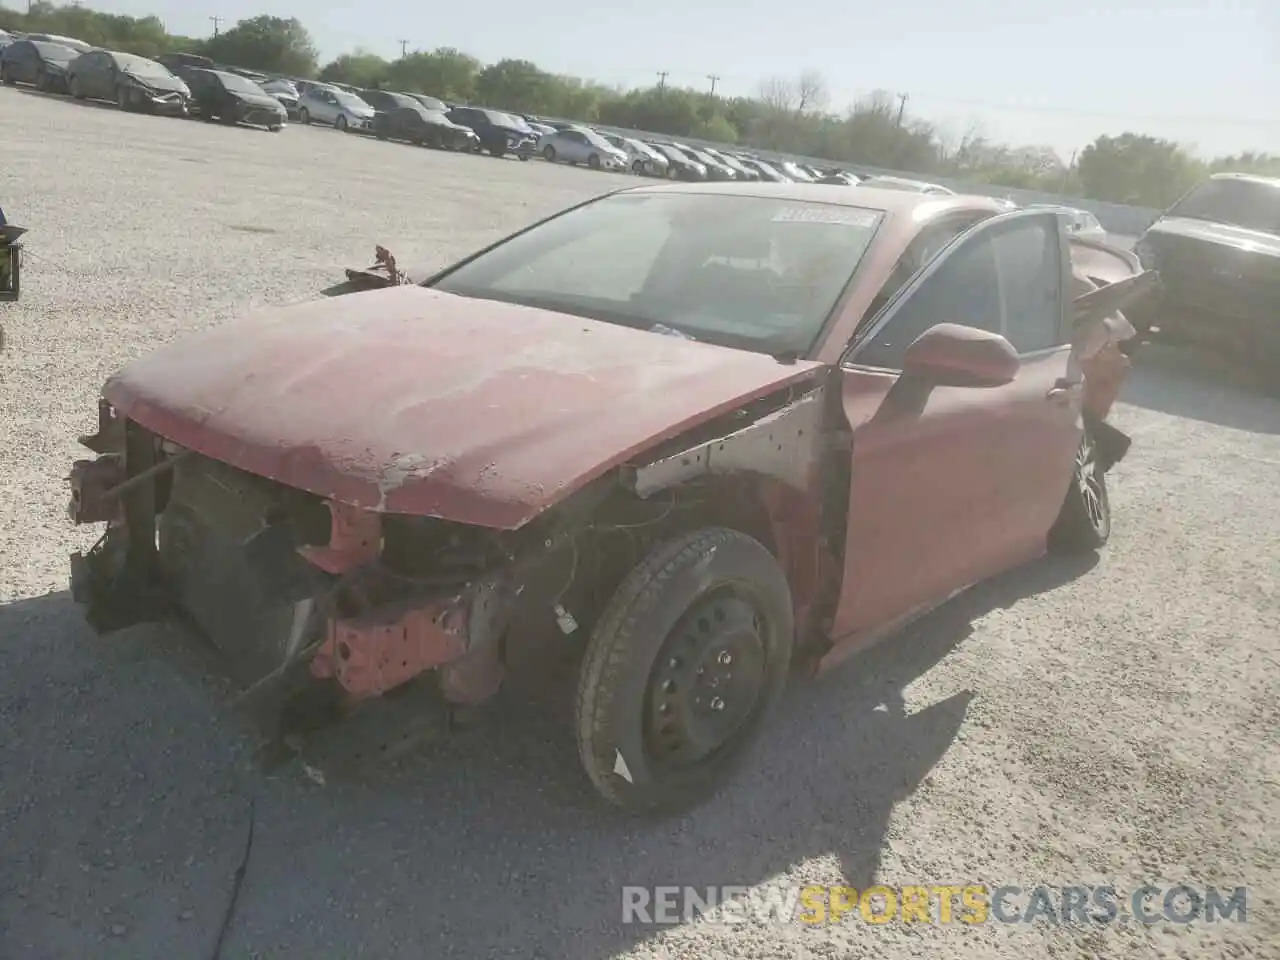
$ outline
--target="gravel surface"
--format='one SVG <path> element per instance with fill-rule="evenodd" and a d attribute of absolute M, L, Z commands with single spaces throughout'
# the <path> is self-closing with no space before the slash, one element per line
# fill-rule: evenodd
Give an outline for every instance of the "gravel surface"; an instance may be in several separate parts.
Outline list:
<path fill-rule="evenodd" d="M 315 783 L 293 771 L 266 778 L 245 762 L 245 742 L 224 716 L 225 696 L 174 630 L 149 626 L 98 640 L 82 624 L 66 593 L 66 554 L 86 542 L 65 520 L 65 473 L 93 419 L 98 386 L 117 365 L 184 331 L 220 322 L 255 306 L 305 300 L 384 243 L 406 263 L 441 264 L 541 215 L 627 181 L 563 167 L 442 154 L 294 126 L 280 134 L 140 116 L 0 89 L 0 200 L 12 220 L 32 227 L 23 303 L 0 306 L 9 346 L 0 361 L 0 639 L 0 958 L 200 958 L 210 956 L 255 811 L 255 841 L 223 957 L 820 957 L 1277 957 L 1276 893 L 1280 853 L 1277 562 L 1280 551 L 1280 403 L 1189 375 L 1176 358 L 1153 350 L 1135 372 L 1116 420 L 1136 438 L 1130 458 L 1113 474 L 1114 539 L 1096 561 L 1039 564 L 968 593 L 902 636 L 818 683 L 795 683 L 752 771 L 716 804 L 674 823 L 624 823 L 598 806 L 583 782 L 564 719 L 511 697 L 468 734 L 360 782 Z M 691 925 L 667 930 L 621 925 L 621 884 L 757 884 L 776 879 L 809 883 L 1112 884 L 1127 893 L 1143 883 L 1249 885 L 1247 924 L 1012 925 Z"/>

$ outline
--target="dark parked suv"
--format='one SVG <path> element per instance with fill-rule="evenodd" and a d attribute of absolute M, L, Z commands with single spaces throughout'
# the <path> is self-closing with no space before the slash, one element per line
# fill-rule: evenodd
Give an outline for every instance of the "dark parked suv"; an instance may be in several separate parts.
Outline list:
<path fill-rule="evenodd" d="M 1140 238 L 1134 248 L 1145 268 L 1159 270 L 1163 292 L 1146 300 L 1140 309 L 1130 311 L 1129 317 L 1141 333 L 1156 327 L 1160 337 L 1219 349 L 1280 373 L 1280 179 L 1225 172 L 1197 185 L 1162 215 Z"/>
<path fill-rule="evenodd" d="M 521 161 L 527 161 L 533 156 L 536 149 L 536 135 L 524 120 L 499 111 L 472 107 L 456 106 L 449 111 L 448 116 L 450 120 L 473 130 L 479 141 L 479 148 L 499 158 L 507 153 L 514 153 Z"/>

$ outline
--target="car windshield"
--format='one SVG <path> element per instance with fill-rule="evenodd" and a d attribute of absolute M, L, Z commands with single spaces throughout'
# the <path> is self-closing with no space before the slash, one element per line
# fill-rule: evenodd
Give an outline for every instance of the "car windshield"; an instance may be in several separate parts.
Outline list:
<path fill-rule="evenodd" d="M 358 110 L 372 110 L 369 104 L 361 98 L 355 95 L 339 89 L 335 88 L 332 92 L 337 102 L 341 105 L 348 108 Z"/>
<path fill-rule="evenodd" d="M 442 101 L 431 97 L 423 96 L 416 99 L 426 108 L 433 111 L 444 112 L 448 109 Z"/>
<path fill-rule="evenodd" d="M 234 74 L 222 73 L 218 75 L 223 87 L 228 91 L 247 94 L 262 95 L 263 91 L 260 87 L 247 78 Z"/>
<path fill-rule="evenodd" d="M 172 76 L 171 72 L 163 64 L 144 58 L 126 54 L 115 54 L 115 60 L 120 69 L 128 73 L 141 77 L 163 78 Z"/>
<path fill-rule="evenodd" d="M 50 42 L 31 42 L 33 46 L 44 60 L 58 62 L 68 62 L 79 55 L 75 50 L 59 44 Z"/>
<path fill-rule="evenodd" d="M 284 93 L 297 96 L 297 87 L 291 82 L 282 78 L 277 78 L 268 81 L 262 85 L 263 89 L 274 92 Z"/>
<path fill-rule="evenodd" d="M 611 150 L 616 148 L 607 140 L 599 134 L 594 131 L 588 130 L 581 130 L 587 142 L 597 147 Z"/>
<path fill-rule="evenodd" d="M 850 206 L 761 197 L 696 193 L 624 192 L 579 207 L 516 236 L 445 275 L 434 288 L 458 295 L 521 304 L 643 329 L 660 325 L 695 339 L 770 354 L 807 355 L 874 236 L 883 214 L 879 211 Z"/>
<path fill-rule="evenodd" d="M 1280 185 L 1243 179 L 1217 179 L 1204 182 L 1195 188 L 1168 211 L 1167 216 L 1183 217 L 1231 225 L 1273 234 L 1280 234 Z"/>
<path fill-rule="evenodd" d="M 490 112 L 489 115 L 491 122 L 496 125 L 505 126 L 523 132 L 532 132 L 532 129 L 523 118 L 513 115 L 496 112 Z"/>

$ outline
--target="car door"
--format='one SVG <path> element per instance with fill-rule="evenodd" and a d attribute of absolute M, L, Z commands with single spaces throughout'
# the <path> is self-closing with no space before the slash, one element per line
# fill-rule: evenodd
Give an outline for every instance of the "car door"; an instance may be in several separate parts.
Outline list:
<path fill-rule="evenodd" d="M 91 65 L 91 81 L 93 89 L 93 96 L 100 99 L 111 100 L 116 99 L 116 82 L 117 68 L 114 59 L 107 53 L 100 53 L 95 56 Z"/>
<path fill-rule="evenodd" d="M 317 88 L 313 93 L 311 104 L 313 106 L 312 117 L 322 123 L 332 124 L 336 122 L 337 114 L 337 101 L 332 91 Z"/>
<path fill-rule="evenodd" d="M 10 78 L 18 82 L 29 83 L 35 83 L 38 58 L 35 46 L 31 42 L 18 41 L 5 48 L 4 55 Z"/>
<path fill-rule="evenodd" d="M 851 346 L 840 366 L 845 414 L 853 433 L 844 582 L 832 632 L 837 642 L 832 661 L 873 641 L 888 629 L 969 585 L 1042 553 L 1048 531 L 1064 499 L 1081 430 L 1081 382 L 1069 382 L 1067 310 L 1069 265 L 1067 243 L 1056 215 L 1019 212 L 986 220 L 954 241 L 898 293 Z M 1020 369 L 1010 384 L 994 387 L 923 386 L 902 377 L 905 348 L 927 329 L 946 321 L 1003 334 L 1020 354 Z"/>

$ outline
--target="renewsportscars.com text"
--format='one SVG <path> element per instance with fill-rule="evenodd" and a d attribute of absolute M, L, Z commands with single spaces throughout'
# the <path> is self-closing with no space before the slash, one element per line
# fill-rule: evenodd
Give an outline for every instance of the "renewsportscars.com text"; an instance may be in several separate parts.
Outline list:
<path fill-rule="evenodd" d="M 627 886 L 622 889 L 622 919 L 625 924 L 736 923 L 799 923 L 810 926 L 839 923 L 1032 924 L 1192 923 L 1247 922 L 1247 887 L 1221 888 L 1178 884 L 1170 886 L 1143 885 L 1127 893 L 1111 886 L 1073 885 L 1056 887 L 976 884 L 876 885 L 860 890 L 846 886 L 768 884 L 754 887 Z"/>

